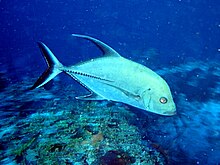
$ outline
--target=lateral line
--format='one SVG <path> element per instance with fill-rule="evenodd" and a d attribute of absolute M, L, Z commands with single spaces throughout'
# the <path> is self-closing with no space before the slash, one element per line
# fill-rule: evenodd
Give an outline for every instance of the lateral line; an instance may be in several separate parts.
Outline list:
<path fill-rule="evenodd" d="M 114 82 L 111 80 L 105 79 L 97 76 L 91 75 L 89 74 L 76 71 L 68 70 L 64 70 L 67 72 L 79 75 L 88 77 L 100 80 L 111 82 Z"/>

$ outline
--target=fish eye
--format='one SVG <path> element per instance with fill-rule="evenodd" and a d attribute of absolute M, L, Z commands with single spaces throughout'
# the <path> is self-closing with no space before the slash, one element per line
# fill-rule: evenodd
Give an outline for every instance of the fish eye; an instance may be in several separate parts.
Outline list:
<path fill-rule="evenodd" d="M 166 97 L 162 97 L 158 100 L 163 104 L 166 104 L 168 100 L 167 99 Z"/>

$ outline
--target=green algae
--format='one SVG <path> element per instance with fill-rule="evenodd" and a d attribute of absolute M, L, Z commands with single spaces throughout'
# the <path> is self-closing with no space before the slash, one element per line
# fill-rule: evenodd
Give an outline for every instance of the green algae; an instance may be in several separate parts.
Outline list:
<path fill-rule="evenodd" d="M 34 137 L 28 141 L 22 145 L 21 145 L 19 149 L 18 147 L 18 149 L 14 151 L 14 154 L 18 155 L 19 156 L 20 156 L 34 143 L 37 138 L 38 137 Z"/>

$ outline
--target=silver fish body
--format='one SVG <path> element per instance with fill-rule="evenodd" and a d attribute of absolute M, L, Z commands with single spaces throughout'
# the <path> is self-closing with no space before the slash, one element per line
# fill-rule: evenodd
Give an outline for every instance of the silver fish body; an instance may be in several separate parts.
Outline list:
<path fill-rule="evenodd" d="M 55 77 L 58 73 L 64 72 L 68 74 L 91 92 L 89 95 L 82 96 L 76 97 L 77 99 L 88 100 L 108 100 L 112 101 L 121 102 L 147 111 L 162 115 L 168 115 L 168 116 L 176 114 L 176 107 L 171 94 L 170 89 L 165 80 L 158 75 L 150 69 L 140 64 L 125 58 L 120 55 L 113 49 L 104 43 L 94 38 L 87 36 L 83 35 L 79 35 L 73 34 L 74 36 L 86 39 L 91 41 L 100 48 L 104 55 L 105 56 L 71 66 L 63 66 L 53 54 L 50 50 L 46 45 L 42 43 L 38 43 L 42 53 L 44 56 L 49 66 L 48 68 L 36 82 L 31 89 L 37 88 L 42 86 Z"/>

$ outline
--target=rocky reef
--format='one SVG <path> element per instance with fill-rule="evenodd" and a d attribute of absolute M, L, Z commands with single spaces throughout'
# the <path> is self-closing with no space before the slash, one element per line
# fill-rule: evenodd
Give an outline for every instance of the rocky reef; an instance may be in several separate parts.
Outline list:
<path fill-rule="evenodd" d="M 166 164 L 166 158 L 156 149 L 152 147 L 147 143 L 143 143 L 141 135 L 137 127 L 131 124 L 131 120 L 135 119 L 136 115 L 128 110 L 125 106 L 119 103 L 113 103 L 105 101 L 101 102 L 97 102 L 79 101 L 75 100 L 71 94 L 75 89 L 71 86 L 61 91 L 63 92 L 57 92 L 59 88 L 54 88 L 49 91 L 42 89 L 37 89 L 34 91 L 26 91 L 25 89 L 30 84 L 24 84 L 25 81 L 20 84 L 15 84 L 7 88 L 1 95 L 1 99 L 5 101 L 1 111 L 2 116 L 0 132 L 1 141 L 0 142 L 0 164 L 46 164 L 99 165 L 130 165 L 134 164 L 145 165 L 161 165 Z"/>

